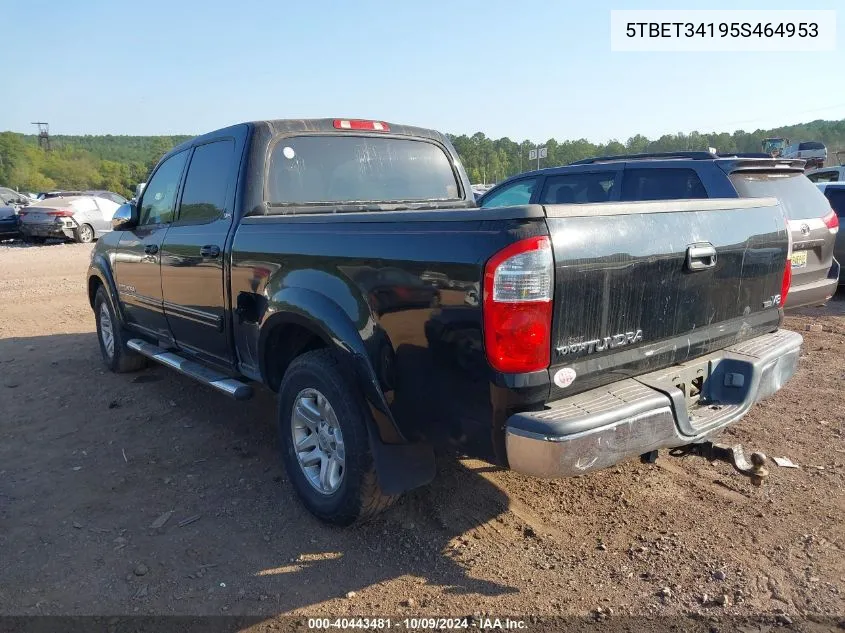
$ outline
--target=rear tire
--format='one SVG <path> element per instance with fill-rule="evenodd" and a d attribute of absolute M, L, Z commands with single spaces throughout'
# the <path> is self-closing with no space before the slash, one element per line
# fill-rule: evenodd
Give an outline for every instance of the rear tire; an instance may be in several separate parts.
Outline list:
<path fill-rule="evenodd" d="M 126 338 L 125 333 L 116 316 L 103 286 L 97 290 L 94 306 L 98 340 L 103 360 L 109 370 L 115 373 L 127 373 L 143 369 L 147 363 L 146 358 L 126 347 Z"/>
<path fill-rule="evenodd" d="M 95 239 L 95 232 L 92 226 L 88 224 L 84 224 L 79 226 L 75 232 L 76 238 L 77 243 L 92 243 Z"/>
<path fill-rule="evenodd" d="M 23 242 L 30 244 L 36 244 L 40 245 L 45 243 L 46 238 L 42 236 L 23 236 Z"/>
<path fill-rule="evenodd" d="M 323 521 L 342 526 L 365 521 L 388 508 L 399 497 L 384 494 L 379 485 L 367 430 L 368 415 L 359 395 L 346 378 L 332 352 L 326 348 L 303 353 L 291 363 L 282 380 L 279 391 L 278 425 L 285 468 L 301 501 L 310 512 Z M 323 457 L 338 456 L 337 446 L 341 447 L 343 466 L 340 474 L 328 475 L 323 488 L 323 467 Z M 303 402 L 319 403 L 319 415 L 313 404 L 309 405 L 307 419 L 314 423 L 314 429 L 321 425 L 327 433 L 311 431 L 311 422 L 304 426 L 299 422 L 306 419 L 301 414 Z M 298 441 L 300 445 L 299 456 L 295 447 Z M 303 461 L 311 462 L 311 466 L 304 466 Z"/>

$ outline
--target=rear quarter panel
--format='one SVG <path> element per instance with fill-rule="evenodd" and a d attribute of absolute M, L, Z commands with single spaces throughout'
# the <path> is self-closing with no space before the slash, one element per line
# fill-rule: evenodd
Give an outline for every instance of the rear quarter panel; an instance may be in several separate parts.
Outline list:
<path fill-rule="evenodd" d="M 396 421 L 406 438 L 467 437 L 475 432 L 489 439 L 492 411 L 491 378 L 482 347 L 481 318 L 481 283 L 484 264 L 493 253 L 519 238 L 547 233 L 540 207 L 535 207 L 520 219 L 501 219 L 501 213 L 473 209 L 414 212 L 409 211 L 300 216 L 270 216 L 245 218 L 237 230 L 232 251 L 232 304 L 237 305 L 241 293 L 258 297 L 263 307 L 256 322 L 235 322 L 235 338 L 242 362 L 256 369 L 262 365 L 261 334 L 276 314 L 294 310 L 296 301 L 309 301 L 312 320 L 326 341 L 355 355 L 363 355 L 387 407 L 386 415 Z M 356 340 L 348 341 L 350 331 Z"/>

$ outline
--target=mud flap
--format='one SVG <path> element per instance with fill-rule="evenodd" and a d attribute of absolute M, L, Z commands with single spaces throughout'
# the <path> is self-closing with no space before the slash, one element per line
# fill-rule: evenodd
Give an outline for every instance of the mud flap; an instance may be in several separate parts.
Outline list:
<path fill-rule="evenodd" d="M 378 478 L 379 486 L 384 494 L 391 495 L 397 495 L 428 484 L 434 479 L 436 472 L 436 467 L 433 447 L 426 443 L 398 444 L 384 444 L 370 425 L 368 429 L 369 438 Z"/>
<path fill-rule="evenodd" d="M 767 458 L 765 454 L 758 452 L 752 452 L 747 460 L 744 448 L 739 444 L 728 446 L 707 441 L 688 445 L 670 450 L 669 454 L 676 457 L 680 457 L 688 455 L 697 455 L 703 457 L 709 461 L 723 461 L 733 466 L 736 471 L 750 479 L 753 485 L 760 486 L 769 474 L 765 466 Z"/>

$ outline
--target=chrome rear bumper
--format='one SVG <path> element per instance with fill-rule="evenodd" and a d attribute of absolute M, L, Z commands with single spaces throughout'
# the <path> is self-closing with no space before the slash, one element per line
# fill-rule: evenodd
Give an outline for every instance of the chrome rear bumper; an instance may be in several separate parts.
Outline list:
<path fill-rule="evenodd" d="M 553 478 L 581 475 L 657 449 L 678 447 L 712 438 L 725 427 L 741 418 L 753 404 L 779 390 L 796 372 L 802 337 L 785 329 L 745 341 L 704 357 L 635 378 L 627 379 L 550 404 L 542 411 L 515 414 L 508 419 L 506 431 L 507 458 L 511 469 L 531 476 Z M 700 386 L 703 402 L 690 407 L 689 386 L 699 376 L 704 377 Z"/>

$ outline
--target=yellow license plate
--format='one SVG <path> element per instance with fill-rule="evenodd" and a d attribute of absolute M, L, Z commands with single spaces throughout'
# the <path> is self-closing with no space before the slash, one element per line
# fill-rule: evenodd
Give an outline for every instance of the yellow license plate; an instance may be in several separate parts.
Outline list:
<path fill-rule="evenodd" d="M 802 268 L 807 265 L 807 251 L 797 251 L 792 254 L 791 263 L 791 269 Z"/>

